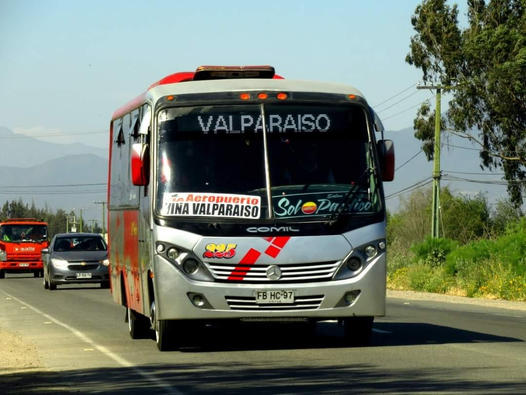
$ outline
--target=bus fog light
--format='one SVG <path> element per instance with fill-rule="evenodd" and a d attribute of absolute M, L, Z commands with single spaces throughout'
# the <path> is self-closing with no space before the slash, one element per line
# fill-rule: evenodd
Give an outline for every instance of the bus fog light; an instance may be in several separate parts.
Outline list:
<path fill-rule="evenodd" d="M 168 249 L 167 253 L 166 253 L 168 258 L 172 260 L 176 260 L 179 255 L 179 252 L 176 248 L 172 247 Z"/>
<path fill-rule="evenodd" d="M 344 296 L 344 300 L 347 305 L 350 305 L 354 303 L 354 302 L 360 294 L 362 292 L 359 290 L 348 291 Z"/>
<path fill-rule="evenodd" d="M 381 250 L 385 250 L 386 246 L 386 243 L 384 241 L 380 241 L 378 244 L 379 249 Z"/>
<path fill-rule="evenodd" d="M 166 247 L 165 246 L 164 244 L 160 243 L 156 245 L 156 250 L 158 253 L 162 253 L 164 252 Z"/>
<path fill-rule="evenodd" d="M 351 257 L 347 262 L 346 264 L 349 270 L 354 271 L 358 271 L 361 267 L 362 265 L 361 260 L 355 257 Z"/>
<path fill-rule="evenodd" d="M 205 299 L 203 295 L 201 294 L 193 293 L 189 293 L 188 296 L 193 305 L 200 308 L 205 306 Z"/>
<path fill-rule="evenodd" d="M 374 257 L 377 253 L 377 249 L 372 245 L 368 245 L 365 249 L 365 253 L 368 258 L 370 258 Z"/>
<path fill-rule="evenodd" d="M 189 274 L 193 274 L 194 273 L 198 270 L 199 266 L 199 264 L 195 259 L 189 258 L 184 261 L 182 266 L 185 273 Z"/>

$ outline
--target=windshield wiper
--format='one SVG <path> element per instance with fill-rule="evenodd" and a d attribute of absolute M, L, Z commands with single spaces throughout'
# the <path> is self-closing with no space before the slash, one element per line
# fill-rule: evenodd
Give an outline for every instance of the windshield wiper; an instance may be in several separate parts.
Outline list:
<path fill-rule="evenodd" d="M 365 177 L 370 175 L 374 171 L 370 168 L 367 168 L 358 179 L 356 182 L 352 182 L 349 189 L 337 207 L 335 211 L 332 212 L 326 222 L 327 224 L 331 226 L 339 222 L 342 217 L 343 213 L 348 210 L 348 204 L 356 195 L 361 189 L 364 184 Z M 367 198 L 370 200 L 370 197 Z"/>

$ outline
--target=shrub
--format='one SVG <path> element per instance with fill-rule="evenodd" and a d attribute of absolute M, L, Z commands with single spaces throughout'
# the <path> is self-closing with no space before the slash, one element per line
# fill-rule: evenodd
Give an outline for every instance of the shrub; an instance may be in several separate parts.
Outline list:
<path fill-rule="evenodd" d="M 432 238 L 428 236 L 423 242 L 415 244 L 411 249 L 411 250 L 415 255 L 417 259 L 432 267 L 442 266 L 445 261 L 448 254 L 459 246 L 457 241 L 444 238 Z"/>

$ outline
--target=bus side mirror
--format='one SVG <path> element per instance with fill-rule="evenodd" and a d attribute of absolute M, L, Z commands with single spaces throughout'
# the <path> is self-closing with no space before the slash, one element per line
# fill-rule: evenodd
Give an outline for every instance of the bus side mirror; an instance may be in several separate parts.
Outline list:
<path fill-rule="evenodd" d="M 379 140 L 377 143 L 378 150 L 380 162 L 381 172 L 383 182 L 384 181 L 394 181 L 395 165 L 395 157 L 394 144 L 392 140 Z"/>
<path fill-rule="evenodd" d="M 133 185 L 140 186 L 144 186 L 148 184 L 149 180 L 149 148 L 147 144 L 133 143 L 131 149 L 131 176 Z"/>
<path fill-rule="evenodd" d="M 49 250 L 48 248 L 44 248 L 41 250 L 41 254 L 49 254 Z"/>

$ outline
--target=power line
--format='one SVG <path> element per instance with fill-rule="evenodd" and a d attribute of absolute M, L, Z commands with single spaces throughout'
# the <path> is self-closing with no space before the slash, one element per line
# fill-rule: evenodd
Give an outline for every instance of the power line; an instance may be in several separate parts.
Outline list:
<path fill-rule="evenodd" d="M 420 150 L 405 162 L 394 170 L 396 171 L 403 167 L 404 166 L 419 155 L 419 154 L 423 152 L 421 148 Z"/>
<path fill-rule="evenodd" d="M 27 186 L 15 185 L 8 186 L 2 185 L 0 185 L 0 188 L 49 188 L 54 187 L 52 188 L 59 187 L 73 187 L 94 186 L 105 186 L 108 184 L 105 182 L 98 183 L 76 184 L 65 184 L 43 185 L 31 185 Z"/>
<path fill-rule="evenodd" d="M 401 94 L 416 86 L 417 83 L 413 83 L 408 87 L 404 89 L 398 93 L 386 99 L 380 103 L 377 104 L 372 106 L 374 108 L 378 107 L 391 100 L 395 98 Z"/>
<path fill-rule="evenodd" d="M 455 182 L 466 182 L 482 184 L 497 185 L 507 185 L 511 183 L 522 184 L 526 183 L 526 180 L 479 180 L 467 178 L 453 176 L 449 176 L 450 175 L 444 175 L 444 179 Z"/>
<path fill-rule="evenodd" d="M 415 91 L 406 96 L 398 101 L 381 110 L 377 111 L 377 112 L 381 113 L 384 112 L 389 109 L 404 101 L 418 93 L 420 93 L 419 91 L 415 90 Z"/>
<path fill-rule="evenodd" d="M 413 109 L 417 107 L 430 100 L 430 98 L 428 98 L 410 107 L 409 107 L 402 110 L 397 113 L 391 115 L 387 117 L 381 117 L 382 121 L 393 118 Z"/>
<path fill-rule="evenodd" d="M 427 178 L 422 180 L 412 185 L 402 189 L 389 195 L 384 198 L 387 200 L 393 198 L 403 193 L 410 192 L 416 189 L 423 187 L 428 184 L 429 184 L 432 180 L 431 176 Z"/>
<path fill-rule="evenodd" d="M 59 134 L 55 133 L 53 134 L 31 135 L 27 135 L 5 136 L 0 136 L 0 139 L 17 139 L 34 138 L 36 138 L 34 139 L 46 137 L 44 138 L 51 137 L 66 137 L 83 135 L 104 134 L 109 134 L 106 130 L 101 132 L 85 132 L 71 133 L 65 134 L 63 133 Z"/>
<path fill-rule="evenodd" d="M 490 173 L 472 172 L 453 171 L 449 170 L 442 170 L 446 173 L 460 174 L 471 175 L 490 176 L 505 175 L 505 173 Z"/>

